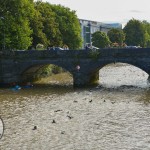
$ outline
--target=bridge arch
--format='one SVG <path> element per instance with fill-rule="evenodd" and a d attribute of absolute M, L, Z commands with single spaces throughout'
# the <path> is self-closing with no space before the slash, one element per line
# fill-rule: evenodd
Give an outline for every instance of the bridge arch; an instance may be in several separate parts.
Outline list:
<path fill-rule="evenodd" d="M 134 62 L 130 61 L 132 62 L 124 61 L 114 61 L 116 62 L 107 63 L 100 67 L 100 69 L 101 69 L 106 66 L 110 64 L 120 64 L 118 63 L 123 64 L 124 64 L 132 66 L 140 69 L 148 74 L 149 74 L 149 71 L 146 65 L 144 64 L 145 65 L 132 61 Z"/>
<path fill-rule="evenodd" d="M 38 71 L 40 71 L 45 67 L 49 67 L 47 66 L 51 65 L 51 67 L 58 67 L 62 70 L 64 70 L 64 71 L 69 73 L 69 76 L 70 74 L 73 79 L 73 77 L 72 72 L 67 68 L 65 66 L 54 63 L 53 64 L 51 63 L 43 63 L 45 64 L 41 63 L 37 63 L 39 64 L 33 64 L 25 66 L 21 69 L 19 74 L 20 76 L 20 81 L 23 82 L 31 81 L 35 78 L 33 77 L 37 77 L 36 74 L 40 72 Z M 46 71 L 45 74 L 46 76 Z M 44 74 L 43 77 L 44 79 Z"/>
<path fill-rule="evenodd" d="M 129 74 L 128 74 L 122 70 L 122 73 L 123 71 L 125 75 L 126 74 L 126 76 L 124 76 L 125 80 L 130 74 L 130 77 L 135 77 L 135 80 L 133 78 L 133 83 L 137 82 L 136 81 L 137 80 L 141 81 L 143 80 L 144 82 L 145 78 L 149 79 L 149 75 L 148 71 L 146 67 L 140 64 L 135 63 L 113 62 L 107 63 L 109 62 L 106 62 L 102 64 L 101 63 L 94 68 L 94 65 L 93 67 L 90 74 L 90 78 L 91 78 L 90 80 L 92 81 L 92 79 L 95 80 L 95 82 L 100 83 L 101 83 L 101 77 L 105 79 L 106 81 L 107 79 L 108 78 L 104 77 L 108 75 L 109 76 L 108 74 L 111 74 L 111 71 L 118 71 L 113 67 L 117 66 L 118 67 L 122 67 L 124 68 L 123 69 L 127 69 L 125 67 L 126 65 L 128 69 L 130 69 L 129 71 L 127 70 Z M 104 69 L 109 66 L 113 68 L 112 69 L 110 68 L 105 70 L 106 72 L 107 73 L 102 74 L 103 70 Z M 119 73 L 117 78 L 117 73 L 113 73 L 116 74 L 115 79 L 119 78 Z M 119 72 L 121 73 L 121 71 L 122 68 L 118 69 Z M 130 79 L 129 77 L 128 80 Z M 105 74 L 105 76 L 103 75 Z M 137 79 L 136 77 L 137 75 Z M 145 83 L 147 83 L 146 81 Z M 112 77 L 113 79 L 113 76 Z"/>

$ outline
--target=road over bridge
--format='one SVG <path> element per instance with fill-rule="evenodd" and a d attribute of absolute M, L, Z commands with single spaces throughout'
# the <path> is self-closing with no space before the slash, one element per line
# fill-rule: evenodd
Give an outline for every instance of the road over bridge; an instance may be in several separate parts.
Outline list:
<path fill-rule="evenodd" d="M 60 50 L 54 51 L 50 50 L 36 51 L 38 50 L 14 51 L 6 51 L 0 53 L 0 83 L 4 83 L 21 82 L 29 80 L 31 76 L 40 68 L 48 64 L 53 64 L 61 67 L 68 71 L 72 74 L 73 78 L 73 83 L 75 87 L 87 86 L 90 85 L 97 84 L 99 80 L 99 70 L 108 64 L 120 62 L 121 63 L 125 63 L 130 64 L 137 67 L 141 69 L 150 75 L 150 48 L 138 48 L 136 49 L 113 49 L 89 50 Z"/>

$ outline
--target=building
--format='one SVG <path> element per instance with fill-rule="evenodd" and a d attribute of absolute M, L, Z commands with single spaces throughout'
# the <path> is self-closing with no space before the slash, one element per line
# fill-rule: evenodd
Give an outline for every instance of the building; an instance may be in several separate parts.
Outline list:
<path fill-rule="evenodd" d="M 108 24 L 100 22 L 93 21 L 81 19 L 79 19 L 80 24 L 81 28 L 81 34 L 83 41 L 83 48 L 84 48 L 86 44 L 92 44 L 91 39 L 92 32 L 93 33 L 97 31 L 101 31 L 106 33 L 106 35 L 108 31 L 113 28 L 117 28 L 122 29 L 122 24 L 118 23 L 114 23 Z"/>

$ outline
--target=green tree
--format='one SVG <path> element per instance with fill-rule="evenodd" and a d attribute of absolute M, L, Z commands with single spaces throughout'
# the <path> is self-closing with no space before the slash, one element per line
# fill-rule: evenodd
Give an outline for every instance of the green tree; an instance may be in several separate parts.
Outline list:
<path fill-rule="evenodd" d="M 32 38 L 30 36 L 32 32 L 32 31 L 29 25 L 30 25 L 30 21 L 29 23 L 30 18 L 32 18 L 34 13 L 34 5 L 33 0 L 2 0 L 0 8 L 0 26 L 1 24 L 0 33 L 0 45 L 2 45 L 2 48 L 9 49 L 26 49 L 30 46 L 32 42 Z"/>
<path fill-rule="evenodd" d="M 144 20 L 142 23 L 145 31 L 145 47 L 150 47 L 150 23 Z"/>
<path fill-rule="evenodd" d="M 123 41 L 124 43 L 125 38 L 125 34 L 122 29 L 118 29 L 112 28 L 114 29 L 109 30 L 107 34 L 111 42 L 114 43 L 116 42 L 120 45 L 122 45 Z"/>
<path fill-rule="evenodd" d="M 45 47 L 49 44 L 49 40 L 47 38 L 45 33 L 43 32 L 44 28 L 43 22 L 43 18 L 41 14 L 37 8 L 36 3 L 35 4 L 35 8 L 36 10 L 34 15 L 34 19 L 31 19 L 30 21 L 30 25 L 33 31 L 31 37 L 33 38 L 31 47 L 30 48 L 30 49 L 33 48 L 35 49 L 38 44 L 41 43 L 44 45 L 45 45 Z"/>
<path fill-rule="evenodd" d="M 110 43 L 109 37 L 103 32 L 99 31 L 98 31 L 92 34 L 92 42 L 93 46 L 100 47 L 98 48 L 103 48 L 107 47 Z"/>
<path fill-rule="evenodd" d="M 132 19 L 131 19 L 124 28 L 125 29 L 123 29 L 126 35 L 126 37 L 125 41 L 127 45 L 137 45 L 137 46 L 139 45 L 143 47 L 145 46 L 145 32 L 142 22 L 138 20 Z"/>
<path fill-rule="evenodd" d="M 31 22 L 31 26 L 33 30 L 33 34 L 32 35 L 33 39 L 33 43 L 32 46 L 35 47 L 39 43 L 43 44 L 45 47 L 50 46 L 58 46 L 62 45 L 61 32 L 60 34 L 58 23 L 56 21 L 56 16 L 55 12 L 51 9 L 51 5 L 50 4 L 46 2 L 46 3 L 38 1 L 39 2 L 35 2 L 35 7 L 36 11 L 34 19 Z"/>
<path fill-rule="evenodd" d="M 56 22 L 58 23 L 60 32 L 61 33 L 61 37 L 63 42 L 63 44 L 69 45 L 67 46 L 71 49 L 76 49 L 80 48 L 82 44 L 81 31 L 81 30 L 78 18 L 77 17 L 75 11 L 71 11 L 70 8 L 64 7 L 60 5 L 50 5 L 52 6 L 52 10 L 56 13 Z"/>

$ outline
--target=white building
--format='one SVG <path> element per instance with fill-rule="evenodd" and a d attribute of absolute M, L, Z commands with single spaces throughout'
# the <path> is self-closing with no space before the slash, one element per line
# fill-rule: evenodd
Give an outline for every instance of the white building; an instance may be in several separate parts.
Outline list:
<path fill-rule="evenodd" d="M 91 36 L 94 32 L 99 31 L 105 32 L 107 34 L 108 31 L 113 28 L 117 28 L 122 29 L 122 24 L 118 23 L 114 23 L 108 24 L 100 22 L 93 21 L 81 19 L 79 19 L 80 24 L 81 28 L 81 34 L 83 41 L 83 49 L 85 45 L 88 44 L 92 44 L 91 40 Z"/>

